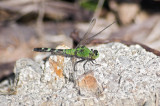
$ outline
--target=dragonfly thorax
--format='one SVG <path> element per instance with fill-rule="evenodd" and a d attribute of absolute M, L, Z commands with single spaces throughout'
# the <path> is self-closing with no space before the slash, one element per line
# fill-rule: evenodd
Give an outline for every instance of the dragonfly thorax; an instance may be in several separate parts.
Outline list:
<path fill-rule="evenodd" d="M 89 49 L 85 46 L 81 46 L 77 48 L 75 52 L 75 54 L 77 57 L 85 59 L 94 60 L 99 57 L 99 54 L 97 50 L 90 49 L 92 50 Z"/>

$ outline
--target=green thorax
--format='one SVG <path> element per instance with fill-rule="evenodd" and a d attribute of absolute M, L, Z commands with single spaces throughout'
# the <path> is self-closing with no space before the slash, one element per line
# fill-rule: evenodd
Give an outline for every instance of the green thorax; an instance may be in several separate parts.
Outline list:
<path fill-rule="evenodd" d="M 90 49 L 92 50 L 89 49 L 85 46 L 81 46 L 75 49 L 66 49 L 65 52 L 67 55 L 74 56 L 79 57 L 77 58 L 89 59 L 93 60 L 99 57 L 99 54 L 97 50 L 94 50 Z"/>

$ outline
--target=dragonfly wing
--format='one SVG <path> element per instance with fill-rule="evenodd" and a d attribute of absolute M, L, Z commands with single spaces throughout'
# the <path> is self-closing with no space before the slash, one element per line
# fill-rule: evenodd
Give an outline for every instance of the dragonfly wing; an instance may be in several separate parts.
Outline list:
<path fill-rule="evenodd" d="M 114 22 L 110 24 L 103 29 L 101 31 L 89 38 L 85 38 L 87 39 L 85 41 L 89 42 L 93 40 L 93 38 L 100 34 L 101 33 L 106 29 L 108 28 L 115 23 L 117 22 L 115 20 Z"/>
<path fill-rule="evenodd" d="M 94 17 L 91 21 L 87 31 L 84 35 L 82 39 L 79 43 L 76 48 L 77 48 L 81 45 L 85 43 L 87 39 L 89 34 L 93 28 L 96 22 L 96 19 Z"/>

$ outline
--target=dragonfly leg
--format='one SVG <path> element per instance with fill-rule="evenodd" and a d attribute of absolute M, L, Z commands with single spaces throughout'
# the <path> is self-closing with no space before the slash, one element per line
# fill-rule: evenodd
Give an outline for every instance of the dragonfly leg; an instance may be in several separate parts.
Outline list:
<path fill-rule="evenodd" d="M 86 59 L 84 59 L 77 61 L 74 65 L 74 71 L 76 71 L 75 67 L 76 67 L 77 64 L 84 61 Z"/>
<path fill-rule="evenodd" d="M 97 64 L 93 62 L 95 61 L 91 60 L 92 63 L 96 65 L 100 65 L 101 64 Z"/>
<path fill-rule="evenodd" d="M 84 70 L 85 70 L 85 66 L 88 61 L 88 59 L 83 65 Z"/>
<path fill-rule="evenodd" d="M 94 64 L 95 64 L 93 60 L 90 61 Z"/>
<path fill-rule="evenodd" d="M 95 64 L 94 62 L 93 60 L 88 60 L 84 63 L 83 67 L 85 71 L 85 67 L 86 63 L 90 61 L 94 64 Z M 98 65 L 100 64 L 96 64 L 97 65 Z"/>

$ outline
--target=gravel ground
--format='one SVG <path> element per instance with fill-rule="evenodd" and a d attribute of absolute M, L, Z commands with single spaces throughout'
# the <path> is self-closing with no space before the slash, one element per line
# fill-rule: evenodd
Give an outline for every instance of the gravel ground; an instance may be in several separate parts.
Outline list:
<path fill-rule="evenodd" d="M 85 71 L 83 67 L 84 62 L 76 64 L 76 72 L 73 71 L 73 63 L 70 58 L 57 56 L 50 56 L 50 61 L 45 62 L 41 60 L 42 54 L 36 57 L 36 62 L 30 59 L 21 59 L 17 61 L 14 69 L 15 77 L 15 83 L 11 87 L 7 88 L 7 80 L 0 84 L 1 91 L 0 100 L 0 105 L 6 106 L 7 105 L 15 106 L 20 105 L 34 105 L 71 106 L 83 106 L 85 105 L 102 106 L 106 105 L 111 106 L 119 105 L 128 106 L 137 106 L 142 105 L 147 106 L 154 105 L 158 105 L 160 102 L 159 95 L 160 97 L 160 58 L 152 53 L 147 51 L 138 45 L 127 46 L 123 44 L 119 43 L 110 43 L 106 44 L 102 44 L 91 48 L 96 49 L 100 52 L 100 57 L 96 59 L 95 64 L 88 62 L 85 66 Z"/>

